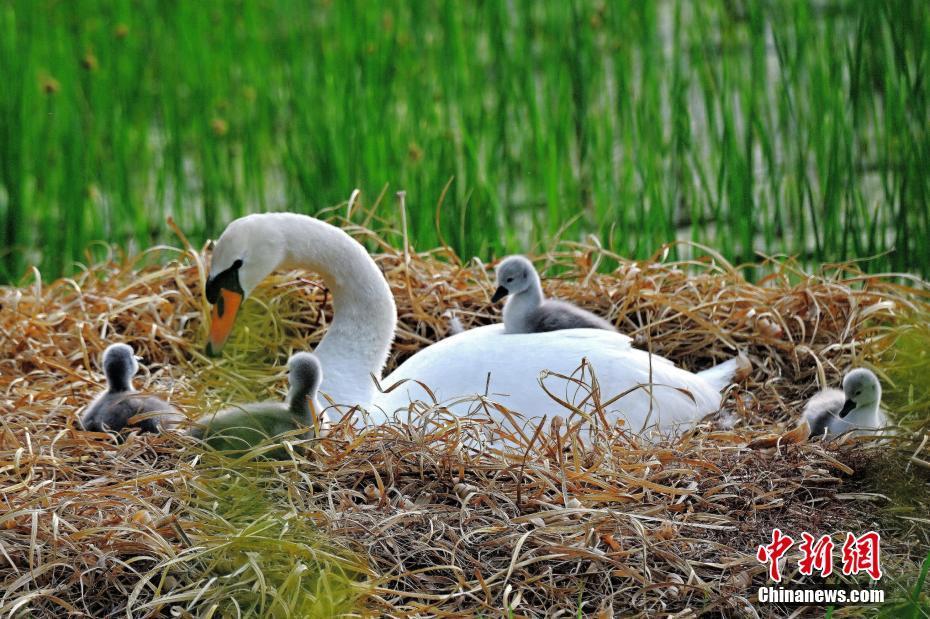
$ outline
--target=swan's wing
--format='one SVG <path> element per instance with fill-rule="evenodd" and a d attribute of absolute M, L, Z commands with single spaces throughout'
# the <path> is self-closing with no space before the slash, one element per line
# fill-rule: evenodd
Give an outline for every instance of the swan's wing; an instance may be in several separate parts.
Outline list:
<path fill-rule="evenodd" d="M 502 341 L 496 338 L 502 336 L 509 338 L 532 338 L 541 346 L 557 345 L 561 341 L 591 342 L 600 338 L 613 338 L 604 342 L 613 348 L 632 348 L 632 341 L 630 337 L 617 332 L 606 334 L 601 330 L 586 328 L 577 328 L 563 331 L 558 333 L 516 334 L 505 333 L 503 323 L 498 323 L 474 328 L 447 338 L 424 349 L 421 353 L 430 350 L 441 350 L 446 347 L 451 346 L 461 347 L 466 346 L 476 349 L 488 345 L 498 346 Z M 510 345 L 509 339 L 503 341 Z"/>
<path fill-rule="evenodd" d="M 382 389 L 393 389 L 388 393 L 379 393 L 370 412 L 372 421 L 382 422 L 398 410 L 407 408 L 412 400 L 431 401 L 433 395 L 439 403 L 448 403 L 464 396 L 484 396 L 530 418 L 570 412 L 558 400 L 569 403 L 572 407 L 591 408 L 594 398 L 591 387 L 596 375 L 599 403 L 604 404 L 614 419 L 624 418 L 631 428 L 661 420 L 663 425 L 692 420 L 719 408 L 720 394 L 698 376 L 678 368 L 665 358 L 632 348 L 629 338 L 616 332 L 591 329 L 576 329 L 534 334 L 504 334 L 502 324 L 471 330 L 444 340 L 417 353 L 381 382 Z M 459 410 L 467 405 L 457 402 Z M 416 380 L 428 386 L 428 392 Z"/>
<path fill-rule="evenodd" d="M 752 368 L 749 360 L 744 356 L 739 356 L 697 373 L 699 377 L 713 387 L 716 391 L 721 391 L 732 384 L 738 373 L 742 371 L 747 371 Z"/>

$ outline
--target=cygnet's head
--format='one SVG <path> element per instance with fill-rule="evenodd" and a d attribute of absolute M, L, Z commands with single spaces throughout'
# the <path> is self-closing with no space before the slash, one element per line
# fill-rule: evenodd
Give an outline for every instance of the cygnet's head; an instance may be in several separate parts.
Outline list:
<path fill-rule="evenodd" d="M 133 349 L 128 345 L 120 343 L 110 345 L 103 354 L 103 369 L 111 391 L 124 391 L 130 388 L 132 378 L 138 370 L 138 364 Z"/>
<path fill-rule="evenodd" d="M 285 246 L 280 227 L 270 214 L 254 214 L 234 220 L 229 224 L 215 244 L 211 257 L 209 273 L 205 288 L 207 300 L 213 305 L 210 333 L 207 350 L 208 355 L 218 355 L 229 336 L 241 303 L 263 279 L 276 269 L 283 259 Z"/>
<path fill-rule="evenodd" d="M 881 397 L 881 385 L 875 374 L 868 369 L 858 368 L 847 373 L 843 381 L 843 390 L 846 397 L 846 401 L 839 415 L 842 418 L 857 408 L 877 404 Z"/>
<path fill-rule="evenodd" d="M 535 286 L 539 286 L 539 277 L 533 265 L 525 256 L 515 255 L 506 258 L 498 265 L 496 273 L 496 282 L 498 286 L 491 300 L 495 303 L 509 294 L 515 295 L 525 291 Z"/>
<path fill-rule="evenodd" d="M 318 359 L 312 353 L 300 352 L 291 356 L 288 362 L 288 378 L 291 392 L 301 393 L 304 397 L 308 396 L 315 396 L 322 379 L 322 369 Z"/>

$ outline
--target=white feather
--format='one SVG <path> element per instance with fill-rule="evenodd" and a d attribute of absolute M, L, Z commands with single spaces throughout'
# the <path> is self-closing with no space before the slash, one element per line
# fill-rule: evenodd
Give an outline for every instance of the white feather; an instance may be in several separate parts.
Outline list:
<path fill-rule="evenodd" d="M 411 400 L 431 401 L 430 396 L 415 380 L 426 384 L 438 401 L 449 403 L 451 412 L 467 412 L 474 404 L 463 397 L 480 395 L 522 414 L 527 421 L 545 416 L 566 415 L 570 412 L 545 391 L 589 413 L 594 410 L 593 402 L 585 400 L 589 389 L 579 389 L 577 383 L 551 374 L 541 381 L 541 377 L 548 373 L 572 376 L 584 360 L 589 364 L 588 385 L 592 371 L 600 388 L 600 402 L 606 402 L 629 391 L 607 407 L 608 422 L 623 420 L 627 428 L 639 434 L 653 428 L 665 433 L 688 425 L 721 407 L 720 385 L 728 385 L 738 365 L 733 360 L 707 371 L 708 381 L 703 373 L 695 374 L 679 368 L 667 359 L 632 347 L 630 338 L 622 334 L 596 329 L 574 329 L 532 334 L 509 334 L 498 324 L 473 329 L 438 342 L 419 352 L 380 382 L 385 390 L 400 381 L 408 381 L 390 392 L 377 395 L 369 412 L 373 423 L 383 422 L 408 406 Z M 488 409 L 497 423 L 507 423 L 506 414 L 492 407 Z"/>

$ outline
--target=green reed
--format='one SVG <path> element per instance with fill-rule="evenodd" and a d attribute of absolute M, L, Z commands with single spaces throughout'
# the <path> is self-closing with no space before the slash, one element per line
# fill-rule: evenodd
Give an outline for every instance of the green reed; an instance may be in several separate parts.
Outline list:
<path fill-rule="evenodd" d="M 757 252 L 797 254 L 807 263 L 880 255 L 868 268 L 930 273 L 930 136 L 927 75 L 930 43 L 930 6 L 924 0 L 803 2 L 642 2 L 495 0 L 481 3 L 261 0 L 177 2 L 150 0 L 0 0 L 0 270 L 0 279 L 15 280 L 33 263 L 52 275 L 69 272 L 93 239 L 141 248 L 169 236 L 164 220 L 171 214 L 193 239 L 217 235 L 231 218 L 252 211 L 283 209 L 312 213 L 343 201 L 358 186 L 370 205 L 384 186 L 407 189 L 409 237 L 424 250 L 446 240 L 465 256 L 541 249 L 552 239 L 594 233 L 622 254 L 643 257 L 674 238 L 707 242 L 735 261 L 752 260 Z M 438 198 L 451 177 L 455 177 L 441 210 L 441 231 L 434 226 Z M 384 199 L 380 214 L 397 225 L 394 201 Z"/>

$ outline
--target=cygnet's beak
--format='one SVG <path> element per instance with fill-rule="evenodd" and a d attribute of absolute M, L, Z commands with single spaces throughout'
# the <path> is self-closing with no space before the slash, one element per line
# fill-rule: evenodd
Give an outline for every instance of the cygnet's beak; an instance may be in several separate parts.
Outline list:
<path fill-rule="evenodd" d="M 841 418 L 845 418 L 850 412 L 856 408 L 856 403 L 851 399 L 847 399 L 844 404 L 838 415 L 840 419 Z"/>
<path fill-rule="evenodd" d="M 509 291 L 503 286 L 499 286 L 496 290 L 494 294 L 491 299 L 491 302 L 494 303 L 498 302 L 509 294 Z"/>

